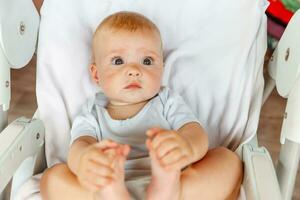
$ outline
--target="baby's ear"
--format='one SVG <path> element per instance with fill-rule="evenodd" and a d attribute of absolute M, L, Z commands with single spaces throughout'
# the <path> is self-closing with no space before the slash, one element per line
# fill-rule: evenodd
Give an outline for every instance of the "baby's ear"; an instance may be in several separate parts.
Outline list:
<path fill-rule="evenodd" d="M 95 63 L 91 63 L 93 64 L 90 64 L 89 69 L 92 80 L 98 85 L 99 83 L 99 78 L 98 71 L 97 67 Z"/>

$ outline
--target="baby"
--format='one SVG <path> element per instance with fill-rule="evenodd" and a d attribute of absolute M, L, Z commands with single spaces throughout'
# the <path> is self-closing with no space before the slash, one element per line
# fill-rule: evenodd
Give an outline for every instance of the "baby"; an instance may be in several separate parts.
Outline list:
<path fill-rule="evenodd" d="M 95 32 L 93 40 L 93 62 L 90 67 L 91 78 L 102 90 L 86 103 L 82 111 L 74 120 L 71 133 L 71 144 L 67 164 L 58 164 L 47 170 L 44 174 L 41 181 L 41 194 L 44 199 L 118 199 L 122 200 L 131 199 L 166 200 L 187 199 L 235 199 L 238 193 L 242 175 L 242 166 L 238 156 L 224 147 L 208 150 L 208 137 L 198 121 L 181 97 L 168 88 L 160 86 L 163 72 L 163 53 L 161 37 L 158 28 L 147 18 L 139 14 L 131 12 L 119 12 L 109 16 L 100 24 Z"/>

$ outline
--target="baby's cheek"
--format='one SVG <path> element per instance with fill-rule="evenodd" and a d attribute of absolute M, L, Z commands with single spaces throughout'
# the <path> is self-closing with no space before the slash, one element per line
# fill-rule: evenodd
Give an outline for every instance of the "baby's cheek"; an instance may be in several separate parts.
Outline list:
<path fill-rule="evenodd" d="M 152 86 L 153 90 L 155 93 L 159 92 L 161 85 L 161 79 L 157 77 L 156 78 L 156 79 L 157 80 L 153 81 Z"/>
<path fill-rule="evenodd" d="M 107 97 L 114 96 L 117 91 L 116 84 L 117 86 L 116 81 L 112 80 L 114 79 L 105 78 L 100 81 L 100 86 L 102 90 Z"/>

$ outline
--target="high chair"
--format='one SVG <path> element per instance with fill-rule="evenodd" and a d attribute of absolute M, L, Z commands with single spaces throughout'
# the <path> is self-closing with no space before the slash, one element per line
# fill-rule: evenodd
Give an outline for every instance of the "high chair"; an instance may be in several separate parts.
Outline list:
<path fill-rule="evenodd" d="M 252 127 L 257 127 L 260 108 L 266 100 L 275 86 L 282 97 L 287 98 L 287 104 L 284 116 L 280 141 L 282 145 L 278 162 L 274 166 L 271 158 L 266 148 L 260 146 L 255 133 L 244 138 L 239 137 L 240 144 L 236 145 L 233 141 L 237 140 L 225 138 L 225 142 L 213 142 L 214 144 L 227 145 L 238 153 L 244 164 L 244 177 L 240 199 L 259 200 L 287 200 L 292 198 L 299 160 L 300 128 L 300 72 L 300 27 L 300 10 L 294 14 L 268 64 L 268 76 L 262 93 L 245 96 L 250 98 L 249 103 L 249 116 L 255 115 L 256 121 L 247 121 L 247 126 L 252 123 Z M 27 64 L 36 50 L 36 46 L 40 20 L 39 16 L 30 0 L 19 1 L 15 0 L 0 1 L 0 132 L 0 199 L 20 199 L 17 194 L 19 189 L 32 175 L 40 173 L 48 166 L 49 167 L 65 159 L 66 146 L 57 151 L 60 155 L 56 158 L 54 154 L 48 154 L 48 158 L 44 158 L 50 147 L 44 144 L 50 139 L 44 134 L 49 129 L 42 118 L 40 107 L 31 119 L 21 117 L 7 125 L 7 112 L 10 100 L 10 68 L 21 68 Z M 162 37 L 166 42 L 166 63 L 181 63 L 177 60 L 173 61 L 174 57 L 178 59 L 175 49 L 175 43 L 169 42 L 181 39 L 181 33 L 172 34 L 174 26 L 148 13 L 148 7 L 144 8 L 142 4 L 147 2 L 138 2 L 134 4 L 121 2 L 113 3 L 108 0 L 103 2 L 103 9 L 107 8 L 111 12 L 117 10 L 116 5 L 129 10 L 145 11 L 157 21 L 159 28 L 162 28 Z M 50 34 L 46 23 L 48 19 L 51 8 L 57 8 L 57 12 L 66 12 L 65 16 L 73 16 L 68 14 L 74 11 L 63 7 L 52 5 L 59 5 L 59 1 L 44 1 L 45 6 L 42 10 L 42 18 L 39 36 L 38 65 L 49 66 L 45 61 L 45 51 L 39 50 L 47 40 L 46 36 Z M 253 84 L 262 77 L 262 60 L 266 44 L 257 44 L 257 50 L 255 52 L 260 60 L 256 61 L 258 65 L 258 79 L 251 79 Z M 266 22 L 265 15 L 263 14 L 257 18 L 260 23 L 257 28 L 256 36 L 261 37 L 260 41 L 266 42 Z M 203 53 L 208 51 L 213 54 L 215 49 L 209 49 L 210 45 L 217 45 L 216 43 L 226 43 L 235 38 L 227 38 L 229 41 L 212 41 L 208 43 L 204 41 L 202 46 L 194 50 Z M 244 0 L 240 2 L 232 1 L 226 1 L 232 5 L 238 4 L 245 5 L 260 4 L 263 10 L 267 6 L 265 1 Z M 210 120 L 215 118 L 209 114 L 199 115 L 201 120 L 205 122 L 208 130 L 214 130 Z M 75 111 L 71 109 L 72 104 L 63 101 L 67 115 L 66 120 L 72 121 Z M 180 93 L 188 97 L 190 93 L 170 79 L 166 78 L 163 83 L 169 83 L 175 88 L 181 89 Z M 191 13 L 179 13 L 186 8 L 183 4 L 176 12 L 177 14 L 191 19 L 198 9 L 191 9 Z M 88 21 L 89 16 L 78 22 L 94 28 L 98 19 Z M 183 40 L 177 43 L 182 47 L 180 56 L 185 55 L 186 51 L 185 47 L 189 45 Z M 173 69 L 167 66 L 166 73 L 176 80 L 177 76 Z M 92 30 L 86 27 L 86 32 L 82 33 L 74 28 L 74 34 L 92 35 Z M 200 108 L 220 103 L 212 98 Z M 78 1 L 79 7 L 84 10 L 91 7 L 85 7 L 85 1 Z M 182 34 L 193 35 L 193 30 L 187 29 Z M 83 52 L 83 58 L 88 58 L 90 52 Z M 58 73 L 49 73 L 49 76 L 60 75 L 66 71 Z M 92 16 L 97 16 L 96 9 L 90 11 Z M 218 39 L 222 37 L 217 33 L 210 33 Z M 85 89 L 88 85 L 84 85 L 81 93 L 86 96 Z M 45 93 L 40 92 L 38 97 L 43 100 Z M 64 90 L 59 90 L 64 101 L 65 95 Z M 254 107 L 258 105 L 258 110 L 252 112 L 250 107 Z M 247 53 L 252 54 L 253 46 L 245 47 L 250 49 Z M 220 18 L 206 21 L 208 23 L 213 23 Z M 163 8 L 168 6 L 167 2 L 161 2 Z M 169 12 L 164 19 L 168 19 L 167 15 L 173 12 L 170 6 Z M 211 13 L 202 13 L 206 17 L 211 16 Z M 185 22 L 177 21 L 175 22 L 184 26 Z M 221 7 L 214 12 L 223 12 Z M 229 19 L 235 20 L 236 18 L 225 18 L 224 23 Z M 165 33 L 171 33 L 170 38 L 166 37 Z M 260 92 L 260 85 L 254 91 Z M 66 81 L 65 85 L 67 89 L 70 85 Z M 37 194 L 31 199 L 39 199 Z M 38 81 L 44 78 L 37 76 Z M 225 102 L 229 101 L 232 97 L 228 97 Z M 193 5 L 189 0 L 186 4 Z M 157 13 L 161 12 L 158 6 Z M 248 99 L 239 99 L 243 102 Z M 203 25 L 204 35 L 206 30 Z M 250 23 L 246 19 L 244 23 Z M 238 31 L 242 27 L 236 27 Z M 39 53 L 42 55 L 39 61 Z M 85 76 L 81 79 L 85 82 Z M 193 104 L 193 100 L 187 103 Z M 55 149 L 59 146 L 51 146 Z M 46 69 L 37 68 L 42 71 Z M 58 84 L 47 82 L 47 84 Z M 226 51 L 222 52 L 226 56 Z M 211 68 L 207 68 L 208 73 Z M 227 59 L 224 55 L 223 60 Z M 85 43 L 81 45 L 90 45 Z M 200 48 L 208 48 L 204 50 Z M 244 62 L 252 62 L 248 60 Z M 222 74 L 226 78 L 226 74 Z"/>

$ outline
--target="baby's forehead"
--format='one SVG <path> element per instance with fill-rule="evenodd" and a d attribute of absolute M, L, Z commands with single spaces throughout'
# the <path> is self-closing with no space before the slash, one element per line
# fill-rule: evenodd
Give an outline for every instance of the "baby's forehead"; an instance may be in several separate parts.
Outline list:
<path fill-rule="evenodd" d="M 104 28 L 102 29 L 98 29 L 95 33 L 93 37 L 94 40 L 100 39 L 108 37 L 112 38 L 124 35 L 126 35 L 134 37 L 155 37 L 161 40 L 161 37 L 159 32 L 155 30 L 144 29 L 142 28 L 132 31 L 133 30 L 122 29 L 108 28 Z"/>
<path fill-rule="evenodd" d="M 134 42 L 133 40 L 142 41 L 148 43 L 150 46 L 155 45 L 159 45 L 159 50 L 162 50 L 162 43 L 161 38 L 159 33 L 155 31 L 143 30 L 127 31 L 129 30 L 102 30 L 104 31 L 99 30 L 98 32 L 94 34 L 93 43 L 93 49 L 98 48 L 105 44 L 106 47 L 108 41 L 112 42 L 115 41 L 121 42 L 124 37 L 124 36 Z"/>

